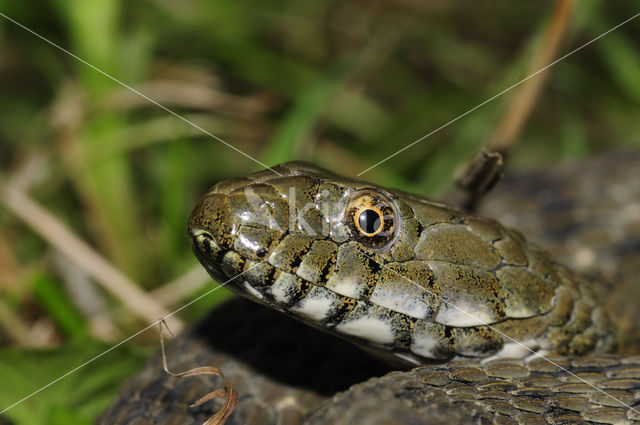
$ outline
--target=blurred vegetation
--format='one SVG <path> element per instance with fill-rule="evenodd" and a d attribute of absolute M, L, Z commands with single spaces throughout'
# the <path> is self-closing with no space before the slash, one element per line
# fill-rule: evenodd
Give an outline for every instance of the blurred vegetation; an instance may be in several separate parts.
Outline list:
<path fill-rule="evenodd" d="M 497 0 L 470 3 L 433 0 L 299 2 L 286 0 L 263 2 L 192 0 L 176 2 L 165 0 L 42 0 L 35 2 L 0 1 L 0 11 L 268 165 L 292 159 L 307 159 L 350 176 L 358 173 L 522 79 L 541 46 L 555 3 Z M 0 20 L 0 181 L 23 190 L 167 309 L 172 310 L 212 288 L 192 256 L 185 230 L 187 215 L 205 189 L 216 181 L 258 170 L 260 166 L 4 18 Z M 0 410 L 99 352 L 105 343 L 121 340 L 146 324 L 126 309 L 114 294 L 94 285 L 95 279 L 76 267 L 76 259 L 62 256 L 18 217 L 0 204 L 0 388 L 11 379 L 12 391 L 0 391 Z M 640 18 L 601 39 L 553 67 L 509 157 L 509 169 L 520 169 L 640 143 Z M 510 104 L 515 89 L 361 176 L 381 184 L 439 197 L 451 183 L 456 169 L 489 142 Z M 5 414 L 16 423 L 89 423 L 107 403 L 120 382 L 142 361 L 149 349 L 129 347 L 110 355 Z M 632 3 L 582 0 L 571 13 L 557 58 L 637 13 Z M 229 294 L 221 289 L 179 313 L 189 323 Z M 151 333 L 134 342 L 142 348 L 158 344 Z"/>

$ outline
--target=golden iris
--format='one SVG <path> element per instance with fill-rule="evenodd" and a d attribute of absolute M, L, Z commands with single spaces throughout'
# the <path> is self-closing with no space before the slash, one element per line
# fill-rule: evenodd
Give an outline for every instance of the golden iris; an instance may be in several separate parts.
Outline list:
<path fill-rule="evenodd" d="M 397 231 L 398 215 L 395 205 L 392 200 L 384 194 L 376 190 L 370 189 L 365 189 L 354 194 L 349 202 L 345 212 L 345 220 L 347 225 L 351 232 L 353 239 L 372 249 L 381 249 L 386 247 L 389 242 L 393 240 Z"/>

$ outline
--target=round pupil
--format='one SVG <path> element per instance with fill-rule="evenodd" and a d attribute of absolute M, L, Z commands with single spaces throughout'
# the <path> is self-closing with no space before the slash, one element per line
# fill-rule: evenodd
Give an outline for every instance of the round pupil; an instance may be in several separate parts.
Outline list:
<path fill-rule="evenodd" d="M 381 218 L 378 212 L 374 210 L 370 209 L 366 209 L 359 214 L 358 220 L 360 228 L 367 234 L 374 234 L 380 229 L 381 225 Z"/>

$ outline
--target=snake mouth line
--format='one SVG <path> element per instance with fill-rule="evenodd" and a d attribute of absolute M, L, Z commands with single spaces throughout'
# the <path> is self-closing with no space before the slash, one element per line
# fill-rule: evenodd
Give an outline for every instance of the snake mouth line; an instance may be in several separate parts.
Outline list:
<path fill-rule="evenodd" d="M 251 300 L 259 302 L 269 307 L 282 311 L 282 308 L 278 306 L 266 298 L 264 294 L 249 284 L 245 277 L 238 277 L 229 281 L 229 276 L 223 269 L 222 264 L 226 254 L 236 254 L 234 250 L 222 249 L 219 245 L 214 237 L 209 231 L 198 228 L 194 228 L 189 231 L 191 236 L 193 250 L 195 254 L 207 271 L 217 282 L 228 281 L 224 286 L 231 290 L 235 293 Z M 236 270 L 241 273 L 247 271 L 246 264 L 247 260 L 243 259 L 237 267 L 244 270 Z M 258 264 L 254 264 L 248 268 L 254 267 Z M 263 262 L 267 262 L 266 258 Z"/>

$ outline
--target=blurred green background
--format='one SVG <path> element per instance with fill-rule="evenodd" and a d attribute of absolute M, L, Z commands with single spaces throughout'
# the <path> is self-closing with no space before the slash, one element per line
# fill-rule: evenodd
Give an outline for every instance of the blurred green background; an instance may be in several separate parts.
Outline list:
<path fill-rule="evenodd" d="M 0 0 L 0 11 L 269 166 L 290 159 L 308 159 L 346 175 L 357 174 L 525 77 L 549 46 L 544 37 L 563 2 L 401 0 L 304 2 L 287 0 L 259 2 L 202 0 L 45 0 L 26 2 Z M 11 22 L 0 17 L 0 184 L 24 195 L 128 277 L 144 297 L 171 311 L 214 287 L 192 256 L 185 230 L 187 216 L 204 190 L 218 180 L 257 171 L 260 166 Z M 40 217 L 19 205 L 12 210 L 5 199 L 0 205 L 0 410 L 149 324 L 121 300 L 127 297 L 99 286 L 100 272 L 88 273 L 80 266 L 88 251 L 70 245 L 66 254 L 46 240 L 49 223 L 38 231 L 24 222 Z M 507 172 L 640 144 L 640 22 L 638 18 L 554 66 L 513 139 Z M 514 89 L 363 175 L 366 179 L 437 198 L 451 186 L 456 169 L 499 135 L 501 126 L 514 120 Z M 108 403 L 118 387 L 158 345 L 157 334 L 149 331 L 2 415 L 11 424 L 89 424 Z M 564 16 L 557 58 L 639 12 L 631 2 L 579 1 Z M 221 289 L 180 312 L 182 322 L 191 322 L 230 294 Z"/>

